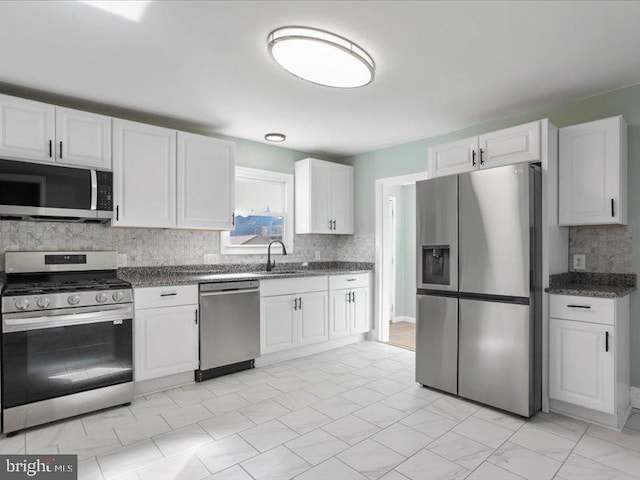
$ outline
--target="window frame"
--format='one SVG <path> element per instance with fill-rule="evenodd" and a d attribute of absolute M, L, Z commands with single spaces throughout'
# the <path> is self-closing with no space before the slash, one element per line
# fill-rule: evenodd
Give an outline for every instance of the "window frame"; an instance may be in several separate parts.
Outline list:
<path fill-rule="evenodd" d="M 285 209 L 283 222 L 284 226 L 283 239 L 285 245 L 288 253 L 293 253 L 294 249 L 294 175 L 285 173 L 253 168 L 236 166 L 235 170 L 234 183 L 239 179 L 284 184 L 284 199 L 283 204 Z M 222 231 L 220 235 L 220 253 L 223 255 L 267 255 L 267 245 L 253 245 L 249 246 L 233 245 L 230 244 L 230 231 Z M 278 244 L 278 248 L 272 248 L 272 254 L 282 254 L 282 250 Z M 234 215 L 237 210 L 234 198 Z"/>

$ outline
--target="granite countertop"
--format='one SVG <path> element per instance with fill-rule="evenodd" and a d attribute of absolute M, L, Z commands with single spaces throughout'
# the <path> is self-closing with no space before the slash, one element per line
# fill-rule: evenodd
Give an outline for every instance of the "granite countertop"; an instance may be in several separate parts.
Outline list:
<path fill-rule="evenodd" d="M 150 267 L 127 267 L 118 269 L 118 277 L 132 284 L 133 287 L 142 287 L 197 284 L 204 283 L 247 280 L 260 280 L 359 273 L 371 272 L 374 268 L 374 264 L 367 262 L 310 262 L 305 266 L 301 263 L 278 263 L 271 273 L 266 272 L 265 264 L 188 265 L 184 266 Z"/>
<path fill-rule="evenodd" d="M 545 290 L 552 294 L 572 295 L 581 296 L 607 298 L 625 297 L 636 289 L 636 274 L 630 274 L 605 273 L 589 272 L 568 272 L 566 273 L 551 275 L 550 278 L 549 288 Z"/>

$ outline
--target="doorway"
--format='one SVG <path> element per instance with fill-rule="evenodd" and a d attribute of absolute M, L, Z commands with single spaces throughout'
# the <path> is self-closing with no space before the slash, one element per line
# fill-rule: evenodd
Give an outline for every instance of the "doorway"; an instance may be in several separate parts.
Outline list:
<path fill-rule="evenodd" d="M 377 340 L 410 350 L 415 350 L 416 264 L 415 242 L 416 215 L 415 182 L 427 178 L 425 173 L 405 176 L 380 179 L 376 183 L 376 290 L 376 336 Z"/>

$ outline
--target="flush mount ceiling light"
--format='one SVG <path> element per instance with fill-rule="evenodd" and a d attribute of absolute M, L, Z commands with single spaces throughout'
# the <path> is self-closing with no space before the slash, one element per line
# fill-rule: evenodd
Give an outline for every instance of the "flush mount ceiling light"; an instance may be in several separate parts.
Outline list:
<path fill-rule="evenodd" d="M 370 55 L 360 47 L 346 38 L 318 29 L 306 27 L 282 27 L 271 32 L 268 36 L 268 48 L 271 55 L 278 64 L 293 75 L 310 82 L 326 86 L 341 88 L 352 88 L 365 86 L 373 81 L 375 73 L 375 64 Z"/>
<path fill-rule="evenodd" d="M 267 133 L 264 138 L 268 141 L 271 142 L 283 142 L 286 140 L 286 136 L 284 134 L 278 133 Z"/>

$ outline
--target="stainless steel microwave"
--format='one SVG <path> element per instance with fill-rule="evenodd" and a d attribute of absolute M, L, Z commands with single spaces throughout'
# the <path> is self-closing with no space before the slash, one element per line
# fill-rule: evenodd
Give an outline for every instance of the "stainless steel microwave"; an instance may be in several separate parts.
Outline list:
<path fill-rule="evenodd" d="M 95 222 L 100 223 L 109 221 L 113 215 L 113 173 L 80 168 L 75 168 L 0 159 L 0 219 L 17 219 L 59 221 Z"/>

